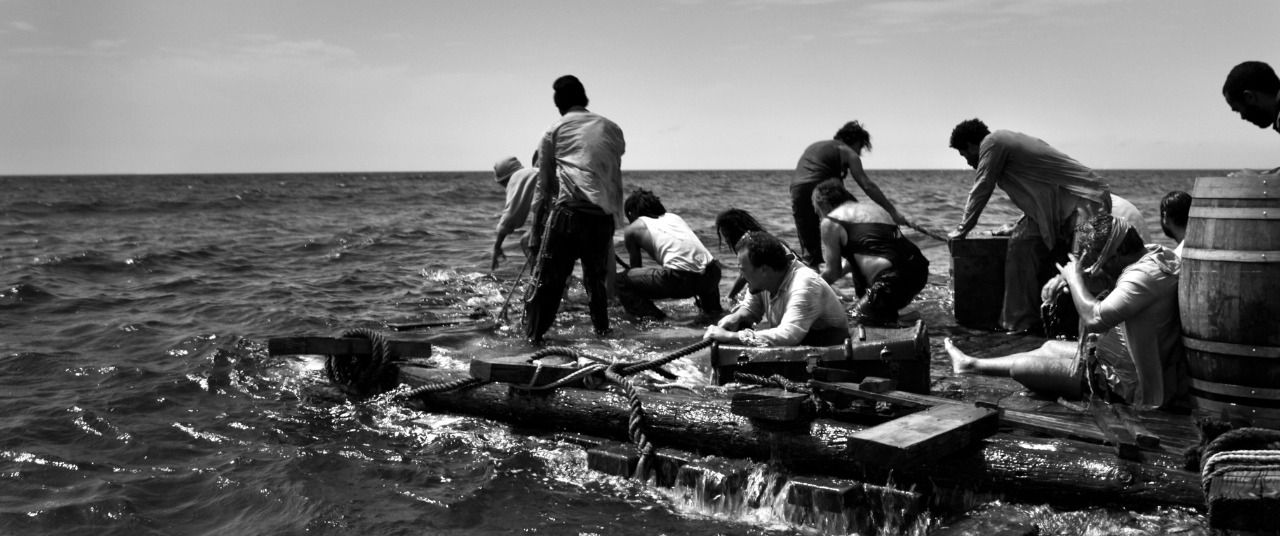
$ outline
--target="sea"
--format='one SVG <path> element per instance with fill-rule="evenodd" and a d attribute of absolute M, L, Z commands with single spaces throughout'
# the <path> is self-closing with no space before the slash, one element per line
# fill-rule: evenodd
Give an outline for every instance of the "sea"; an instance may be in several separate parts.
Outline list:
<path fill-rule="evenodd" d="M 584 450 L 548 434 L 467 416 L 409 409 L 388 396 L 353 401 L 327 382 L 323 356 L 269 354 L 270 338 L 300 336 L 335 337 L 355 327 L 380 330 L 390 339 L 430 341 L 435 366 L 463 369 L 472 357 L 517 355 L 534 351 L 521 336 L 524 258 L 514 237 L 507 240 L 507 260 L 491 272 L 488 258 L 505 193 L 489 172 L 319 173 L 0 177 L 0 535 L 283 535 L 552 534 L 593 535 L 842 533 L 842 525 L 796 523 L 778 498 L 728 508 L 679 488 L 667 489 L 587 470 Z M 625 171 L 625 187 L 654 190 L 669 210 L 682 216 L 727 267 L 720 288 L 726 293 L 737 273 L 737 261 L 714 232 L 714 215 L 733 206 L 747 210 L 782 239 L 797 245 L 788 194 L 789 170 Z M 614 332 L 601 340 L 592 334 L 581 283 L 574 283 L 549 338 L 553 344 L 633 356 L 701 338 L 692 299 L 661 302 L 668 320 L 635 322 L 611 307 Z M 1051 534 L 1206 534 L 1204 517 L 1192 511 L 1136 511 L 1106 506 L 1012 505 Z M 908 219 L 943 234 L 959 223 L 973 171 L 957 170 L 869 170 L 869 174 Z M 1223 170 L 1103 170 L 1098 173 L 1143 212 L 1153 241 L 1172 246 L 1160 231 L 1158 201 L 1168 190 L 1191 190 L 1196 177 L 1224 175 Z M 955 329 L 947 244 L 914 231 L 907 232 L 931 260 L 929 283 L 915 304 L 932 328 Z M 390 324 L 497 316 L 506 304 L 509 320 L 392 332 Z M 996 228 L 1019 214 L 998 190 L 977 230 Z M 671 365 L 688 384 L 710 382 L 707 364 L 688 357 Z M 906 527 L 885 525 L 863 531 L 872 534 L 926 534 L 944 520 Z M 934 369 L 945 370 L 946 354 L 934 340 Z"/>

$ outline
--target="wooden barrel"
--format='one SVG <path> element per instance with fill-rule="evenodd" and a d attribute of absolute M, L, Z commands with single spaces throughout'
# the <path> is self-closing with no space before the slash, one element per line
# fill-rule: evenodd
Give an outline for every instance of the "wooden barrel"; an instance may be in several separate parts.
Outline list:
<path fill-rule="evenodd" d="M 1179 299 L 1193 403 L 1199 414 L 1215 419 L 1280 429 L 1280 175 L 1249 175 L 1232 177 L 1204 177 L 1196 180 L 1184 247 L 1179 288 Z"/>
<path fill-rule="evenodd" d="M 951 240 L 949 244 L 952 260 L 952 271 L 954 314 L 957 322 L 964 326 L 977 329 L 999 329 L 999 320 L 1003 304 L 1005 261 L 1009 238 L 1005 236 L 975 236 L 962 239 Z"/>

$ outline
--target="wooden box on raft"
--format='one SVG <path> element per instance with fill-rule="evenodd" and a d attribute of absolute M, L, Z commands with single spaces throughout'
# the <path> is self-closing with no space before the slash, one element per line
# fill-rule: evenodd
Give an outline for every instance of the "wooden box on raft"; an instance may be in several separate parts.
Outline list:
<path fill-rule="evenodd" d="M 1005 236 L 974 236 L 961 239 L 950 240 L 949 245 L 952 261 L 952 275 L 955 319 L 961 325 L 976 329 L 998 329 L 1003 300 L 1006 253 L 1009 238 Z"/>
<path fill-rule="evenodd" d="M 901 327 L 854 326 L 844 344 L 831 346 L 761 347 L 716 344 L 711 347 L 710 357 L 714 380 L 718 385 L 734 381 L 734 374 L 739 372 L 762 376 L 781 375 L 793 381 L 804 381 L 815 378 L 843 381 L 857 381 L 868 376 L 890 378 L 896 381 L 898 390 L 927 394 L 930 388 L 930 352 L 927 328 L 922 320 L 918 319 Z M 833 373 L 840 378 L 830 378 Z"/>

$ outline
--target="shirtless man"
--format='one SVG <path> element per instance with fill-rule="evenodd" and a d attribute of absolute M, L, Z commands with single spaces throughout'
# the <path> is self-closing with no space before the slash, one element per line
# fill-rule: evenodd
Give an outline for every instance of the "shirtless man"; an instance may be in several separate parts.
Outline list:
<path fill-rule="evenodd" d="M 916 246 L 902 234 L 887 211 L 873 203 L 859 202 L 838 181 L 827 181 L 817 187 L 813 195 L 813 202 L 818 213 L 824 215 L 820 226 L 825 263 L 821 277 L 829 283 L 837 282 L 846 272 L 852 275 L 859 301 L 854 310 L 856 319 L 863 324 L 890 325 L 896 323 L 899 310 L 909 304 L 924 286 L 928 275 L 928 261 Z"/>

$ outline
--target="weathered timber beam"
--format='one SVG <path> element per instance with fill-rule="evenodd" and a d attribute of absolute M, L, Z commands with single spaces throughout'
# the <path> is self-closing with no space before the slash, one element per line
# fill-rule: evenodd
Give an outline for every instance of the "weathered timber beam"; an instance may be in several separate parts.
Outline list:
<path fill-rule="evenodd" d="M 865 427 L 819 418 L 796 429 L 761 426 L 731 412 L 729 397 L 640 392 L 645 414 L 645 434 L 654 445 L 712 455 L 770 461 L 799 474 L 816 474 L 874 482 L 888 479 L 890 471 L 895 482 L 914 484 L 924 489 L 934 485 L 964 489 L 977 487 L 1004 495 L 1052 501 L 1057 499 L 1190 506 L 1203 506 L 1198 475 L 1164 467 L 1118 459 L 1099 445 L 1061 439 L 1019 438 L 997 434 L 976 446 L 928 463 L 907 467 L 891 467 L 881 463 L 860 463 L 847 446 L 847 437 Z M 625 397 L 613 391 L 562 389 L 537 394 L 511 388 L 507 385 L 492 383 L 457 391 L 423 394 L 413 402 L 430 411 L 466 414 L 550 432 L 571 432 L 627 441 L 628 405 Z M 400 367 L 400 380 L 412 387 L 467 378 L 466 372 Z"/>

